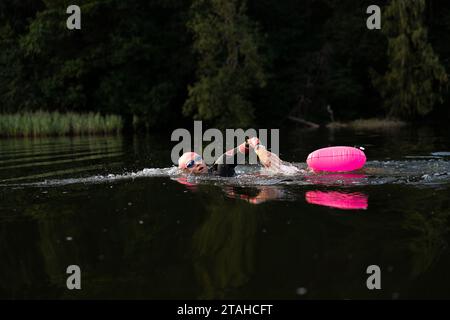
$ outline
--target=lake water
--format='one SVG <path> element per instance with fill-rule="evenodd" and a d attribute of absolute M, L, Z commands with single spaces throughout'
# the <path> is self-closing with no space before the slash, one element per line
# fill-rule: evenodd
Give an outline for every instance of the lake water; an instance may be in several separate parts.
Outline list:
<path fill-rule="evenodd" d="M 264 298 L 287 299 L 379 299 L 450 298 L 450 250 L 448 246 L 450 220 L 450 132 L 448 128 L 410 127 L 382 132 L 372 131 L 321 130 L 317 131 L 281 130 L 281 158 L 304 169 L 306 156 L 317 148 L 333 145 L 363 146 L 369 161 L 363 170 L 349 174 L 311 174 L 291 176 L 277 176 L 261 172 L 259 167 L 239 166 L 237 177 L 229 178 L 183 176 L 171 165 L 170 154 L 172 146 L 169 136 L 51 138 L 41 139 L 1 139 L 0 145 L 0 298 L 14 299 L 23 298 L 100 298 L 257 299 Z M 80 266 L 82 290 L 68 290 L 66 285 L 68 265 Z M 371 265 L 379 265 L 381 272 L 381 290 L 368 290 L 366 269 Z"/>

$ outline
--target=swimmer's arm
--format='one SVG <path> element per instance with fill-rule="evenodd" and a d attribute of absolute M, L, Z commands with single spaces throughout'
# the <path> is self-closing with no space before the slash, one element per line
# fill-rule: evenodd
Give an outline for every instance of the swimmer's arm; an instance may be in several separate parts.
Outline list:
<path fill-rule="evenodd" d="M 238 161 L 238 153 L 243 153 L 244 154 L 248 152 L 248 144 L 244 143 L 237 147 L 238 148 L 231 149 L 225 153 L 220 156 L 214 163 L 211 167 L 209 171 L 211 173 L 217 174 L 221 176 L 233 176 L 235 172 L 234 170 L 237 165 Z"/>
<path fill-rule="evenodd" d="M 282 163 L 282 160 L 275 154 L 267 150 L 265 146 L 261 144 L 258 138 L 257 137 L 253 137 L 246 140 L 246 141 L 250 147 L 252 147 L 257 155 L 260 162 L 264 167 L 270 170 L 275 172 L 279 172 L 281 171 L 280 167 Z"/>
<path fill-rule="evenodd" d="M 263 145 L 259 144 L 254 147 L 254 148 L 256 155 L 257 153 L 258 158 L 263 166 L 268 169 L 274 172 L 281 172 L 281 165 L 283 162 L 277 155 L 267 150 Z"/>
<path fill-rule="evenodd" d="M 237 156 L 239 153 L 243 154 L 247 154 L 249 149 L 247 143 L 244 143 L 239 146 L 235 148 L 229 150 L 223 154 L 215 161 L 214 165 L 221 164 L 228 164 L 236 166 L 237 164 Z"/>

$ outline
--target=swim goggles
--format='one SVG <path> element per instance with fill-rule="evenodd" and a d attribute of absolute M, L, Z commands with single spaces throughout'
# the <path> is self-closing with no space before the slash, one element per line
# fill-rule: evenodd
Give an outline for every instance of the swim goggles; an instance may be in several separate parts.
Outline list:
<path fill-rule="evenodd" d="M 186 167 L 190 169 L 191 168 L 198 162 L 202 161 L 202 157 L 201 156 L 197 156 L 192 160 L 191 160 L 186 163 Z"/>

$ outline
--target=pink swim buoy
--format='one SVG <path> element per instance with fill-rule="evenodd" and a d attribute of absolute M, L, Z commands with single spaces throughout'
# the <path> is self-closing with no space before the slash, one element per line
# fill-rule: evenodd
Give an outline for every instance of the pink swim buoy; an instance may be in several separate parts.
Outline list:
<path fill-rule="evenodd" d="M 307 158 L 307 163 L 309 167 L 315 171 L 341 172 L 357 170 L 363 167 L 366 161 L 366 157 L 363 151 L 354 147 L 340 146 L 330 147 L 319 149 L 309 154 Z"/>

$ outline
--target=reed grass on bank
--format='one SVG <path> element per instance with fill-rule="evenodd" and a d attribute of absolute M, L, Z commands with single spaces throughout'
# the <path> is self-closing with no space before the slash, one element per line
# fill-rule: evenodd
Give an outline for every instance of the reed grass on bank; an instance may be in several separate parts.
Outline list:
<path fill-rule="evenodd" d="M 66 113 L 38 111 L 39 112 L 29 112 L 13 114 L 0 114 L 0 136 L 9 137 L 30 136 L 28 137 L 49 136 L 78 135 L 92 134 L 117 134 L 122 130 L 123 124 L 121 117 L 114 115 L 107 115 L 103 116 L 98 113 L 89 113 L 81 114 L 70 112 Z"/>
<path fill-rule="evenodd" d="M 371 119 L 360 119 L 348 122 L 334 122 L 327 124 L 327 128 L 333 129 L 346 128 L 358 130 L 365 130 L 390 129 L 399 128 L 404 126 L 408 123 L 398 120 L 392 119 L 383 119 L 373 118 Z"/>

